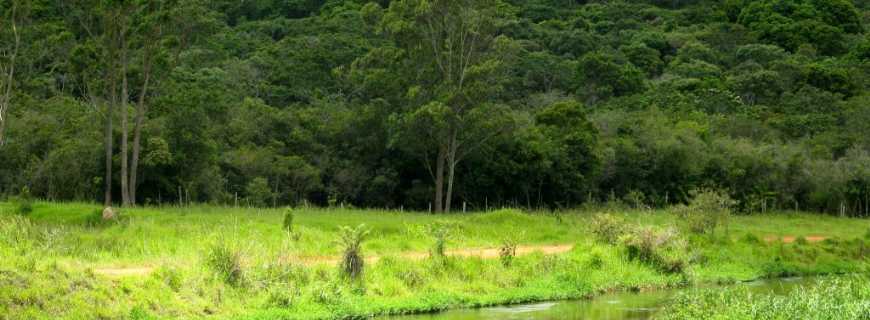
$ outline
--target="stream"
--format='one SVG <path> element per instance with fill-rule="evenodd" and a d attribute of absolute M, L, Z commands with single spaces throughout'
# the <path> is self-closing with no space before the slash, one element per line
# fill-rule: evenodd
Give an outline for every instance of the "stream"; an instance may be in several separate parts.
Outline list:
<path fill-rule="evenodd" d="M 682 290 L 691 290 L 685 288 L 635 293 L 623 292 L 605 294 L 591 299 L 550 302 L 472 309 L 459 309 L 430 314 L 383 317 L 384 320 L 538 320 L 650 320 L 662 307 L 666 306 L 674 295 Z M 785 278 L 781 279 L 760 280 L 735 284 L 730 286 L 747 286 L 750 291 L 757 293 L 784 294 L 800 286 L 810 286 L 816 283 L 816 278 Z"/>

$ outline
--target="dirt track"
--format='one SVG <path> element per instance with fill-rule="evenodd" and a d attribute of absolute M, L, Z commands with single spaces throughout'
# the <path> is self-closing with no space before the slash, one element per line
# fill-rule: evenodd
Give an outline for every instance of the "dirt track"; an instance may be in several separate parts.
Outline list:
<path fill-rule="evenodd" d="M 136 266 L 134 267 L 109 267 L 92 269 L 95 274 L 111 278 L 117 278 L 133 276 L 144 276 L 153 272 L 154 268 L 147 266 Z M 446 255 L 460 257 L 478 257 L 486 259 L 497 258 L 499 255 L 499 248 L 467 248 L 463 249 L 447 250 Z M 525 255 L 536 252 L 541 252 L 545 254 L 556 254 L 568 252 L 573 248 L 573 245 L 543 245 L 537 246 L 534 245 L 530 246 L 518 246 L 516 249 L 516 255 Z M 305 265 L 328 264 L 337 264 L 340 258 L 333 256 L 317 256 L 315 257 L 299 257 L 291 260 L 300 261 Z M 396 256 L 412 260 L 421 260 L 429 257 L 429 252 L 405 252 Z M 380 260 L 381 256 L 369 256 L 365 258 L 367 263 L 374 263 Z"/>
<path fill-rule="evenodd" d="M 797 237 L 793 236 L 784 236 L 780 237 L 774 236 L 765 236 L 765 241 L 769 243 L 778 241 L 782 241 L 784 243 L 792 243 L 796 241 Z M 810 243 L 814 243 L 823 241 L 828 238 L 824 236 L 805 236 L 806 241 Z"/>

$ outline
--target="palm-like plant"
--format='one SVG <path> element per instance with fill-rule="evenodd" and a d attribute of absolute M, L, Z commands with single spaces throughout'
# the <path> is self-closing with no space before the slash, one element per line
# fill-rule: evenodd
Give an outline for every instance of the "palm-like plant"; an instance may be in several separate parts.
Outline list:
<path fill-rule="evenodd" d="M 364 260 L 361 254 L 361 244 L 371 232 L 363 223 L 355 228 L 344 226 L 340 228 L 338 243 L 343 249 L 343 253 L 340 266 L 342 273 L 346 276 L 352 279 L 356 279 L 363 274 Z"/>

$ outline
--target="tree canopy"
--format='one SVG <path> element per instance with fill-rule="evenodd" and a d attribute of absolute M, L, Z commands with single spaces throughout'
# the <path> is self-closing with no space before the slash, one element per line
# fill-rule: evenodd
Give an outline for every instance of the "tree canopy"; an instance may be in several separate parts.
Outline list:
<path fill-rule="evenodd" d="M 865 30 L 870 8 L 850 0 L 606 1 L 516 0 L 270 1 L 193 0 L 85 1 L 10 1 L 0 2 L 0 195 L 14 195 L 26 186 L 35 196 L 47 199 L 101 201 L 130 205 L 172 202 L 202 202 L 262 206 L 315 204 L 450 210 L 462 202 L 475 209 L 503 205 L 558 209 L 603 201 L 641 201 L 650 207 L 685 202 L 694 188 L 724 189 L 747 211 L 774 206 L 859 215 L 870 214 L 870 138 L 868 93 L 870 41 Z"/>

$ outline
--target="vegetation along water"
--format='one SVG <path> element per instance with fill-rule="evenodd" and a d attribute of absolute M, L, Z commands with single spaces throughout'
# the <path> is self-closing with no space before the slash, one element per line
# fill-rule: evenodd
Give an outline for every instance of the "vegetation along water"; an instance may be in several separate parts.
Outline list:
<path fill-rule="evenodd" d="M 453 311 L 435 317 L 487 317 L 504 309 L 518 317 L 603 317 L 611 294 L 660 301 L 641 316 L 659 319 L 866 319 L 870 241 L 870 0 L 0 0 L 0 319 L 351 319 Z M 779 294 L 754 293 L 739 282 L 818 275 L 822 282 Z"/>
<path fill-rule="evenodd" d="M 788 276 L 867 273 L 870 253 L 870 225 L 866 220 L 794 213 L 731 216 L 728 223 L 702 233 L 691 232 L 696 224 L 683 217 L 684 207 L 665 210 L 641 210 L 612 206 L 589 211 L 569 211 L 556 215 L 546 212 L 524 212 L 512 209 L 451 215 L 354 209 L 266 209 L 201 206 L 122 209 L 114 220 L 103 220 L 101 206 L 89 204 L 35 202 L 27 216 L 14 213 L 17 207 L 10 203 L 0 203 L 0 312 L 6 319 L 101 318 L 117 319 L 186 318 L 271 319 L 322 319 L 440 311 L 447 309 L 585 298 L 616 291 L 647 291 Z M 713 313 L 727 309 L 727 303 L 739 303 L 739 293 L 725 303 L 706 296 L 684 298 L 676 306 L 690 309 L 697 304 Z M 864 299 L 847 291 L 837 299 L 862 303 Z M 687 314 L 674 311 L 672 319 Z"/>

